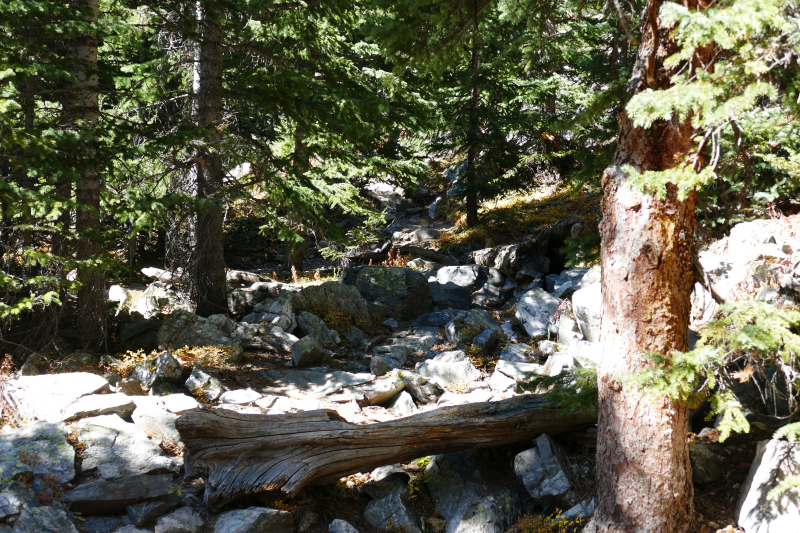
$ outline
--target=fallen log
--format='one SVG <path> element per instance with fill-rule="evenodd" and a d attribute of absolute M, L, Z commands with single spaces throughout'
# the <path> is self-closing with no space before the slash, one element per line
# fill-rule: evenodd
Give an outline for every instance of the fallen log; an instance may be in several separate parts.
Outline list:
<path fill-rule="evenodd" d="M 251 283 L 273 281 L 271 277 L 250 272 L 238 270 L 228 270 L 226 273 L 226 279 L 228 282 Z"/>
<path fill-rule="evenodd" d="M 403 255 L 411 255 L 439 263 L 443 263 L 445 259 L 445 255 L 435 250 L 411 245 L 396 247 L 396 251 Z"/>
<path fill-rule="evenodd" d="M 239 497 L 262 492 L 280 491 L 292 498 L 306 485 L 330 483 L 353 473 L 370 471 L 376 467 L 410 460 L 424 456 L 460 450 L 495 446 L 534 438 L 543 433 L 556 434 L 575 430 L 596 420 L 596 415 L 587 413 L 560 414 L 557 410 L 548 408 L 547 400 L 541 395 L 524 395 L 502 401 L 447 407 L 390 422 L 362 425 L 349 424 L 334 411 L 321 410 L 285 415 L 240 414 L 226 409 L 189 411 L 177 420 L 177 428 L 187 451 L 187 466 L 206 479 L 205 500 L 212 511 Z"/>

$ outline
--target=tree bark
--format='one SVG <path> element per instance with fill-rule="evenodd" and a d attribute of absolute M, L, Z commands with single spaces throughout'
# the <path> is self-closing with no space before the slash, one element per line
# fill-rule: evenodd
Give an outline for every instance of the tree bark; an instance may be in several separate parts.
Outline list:
<path fill-rule="evenodd" d="M 33 76 L 29 74 L 25 79 L 22 86 L 24 97 L 22 104 L 23 118 L 24 122 L 23 127 L 31 135 L 34 127 L 35 117 L 35 80 Z M 20 181 L 21 187 L 25 190 L 34 190 L 37 182 L 27 167 L 22 172 Z M 31 245 L 33 241 L 33 236 L 31 231 L 26 229 L 21 232 L 22 247 L 25 248 Z M 33 224 L 34 215 L 32 206 L 26 206 L 23 216 L 26 224 Z M 33 156 L 31 148 L 26 148 L 23 152 L 24 159 L 28 159 Z M 33 31 L 31 30 L 31 34 L 28 38 L 28 43 L 32 46 L 34 42 Z"/>
<path fill-rule="evenodd" d="M 474 9 L 472 55 L 471 69 L 472 77 L 472 85 L 470 98 L 469 119 L 469 127 L 467 136 L 468 146 L 467 182 L 466 203 L 466 222 L 468 227 L 476 227 L 479 222 L 478 216 L 477 171 L 476 166 L 477 160 L 479 128 L 478 120 L 479 108 L 479 79 L 478 75 L 480 64 L 480 44 L 479 29 L 478 2 L 474 0 L 473 5 Z"/>
<path fill-rule="evenodd" d="M 614 164 L 603 173 L 602 270 L 603 315 L 601 333 L 605 353 L 598 367 L 599 400 L 597 466 L 597 503 L 594 517 L 586 532 L 620 532 L 679 533 L 688 531 L 693 519 L 693 486 L 687 445 L 688 409 L 666 398 L 654 400 L 635 388 L 624 388 L 621 382 L 625 374 L 645 368 L 648 364 L 646 352 L 667 354 L 675 350 L 687 350 L 691 294 L 695 278 L 693 267 L 696 193 L 681 201 L 671 185 L 664 200 L 630 187 L 622 167 L 627 164 L 640 171 L 669 169 L 676 166 L 693 147 L 691 122 L 659 121 L 647 129 L 636 127 L 624 111 L 619 115 L 620 137 Z M 664 67 L 663 60 L 678 50 L 657 17 L 661 2 L 650 0 L 646 10 L 640 49 L 629 86 L 630 93 L 668 88 L 675 70 Z M 705 4 L 690 0 L 688 8 L 705 8 Z"/>
<path fill-rule="evenodd" d="M 74 129 L 90 132 L 79 155 L 79 174 L 75 189 L 78 206 L 76 213 L 76 231 L 79 235 L 76 248 L 76 259 L 86 261 L 98 257 L 103 251 L 103 246 L 99 241 L 100 177 L 93 163 L 96 156 L 94 129 L 99 118 L 97 59 L 97 46 L 96 37 L 92 32 L 72 39 L 73 73 L 76 79 L 68 93 L 66 114 L 69 126 Z M 78 326 L 80 343 L 95 350 L 106 340 L 106 317 L 103 273 L 99 269 L 83 266 L 78 269 L 78 279 L 81 285 L 78 295 Z M 98 19 L 98 0 L 83 0 L 76 4 L 86 10 L 84 20 L 95 26 Z"/>
<path fill-rule="evenodd" d="M 293 498 L 305 485 L 331 483 L 349 474 L 369 471 L 377 467 L 429 455 L 474 448 L 483 448 L 531 439 L 543 433 L 554 434 L 573 431 L 593 422 L 596 416 L 590 413 L 562 413 L 548 407 L 547 399 L 537 395 L 525 395 L 506 400 L 443 408 L 394 421 L 361 426 L 346 422 L 334 411 L 319 410 L 287 415 L 253 415 L 224 410 L 195 410 L 183 415 L 176 424 L 187 450 L 187 464 L 206 479 L 205 501 L 214 510 L 239 497 L 260 492 L 279 491 Z"/>
<path fill-rule="evenodd" d="M 208 137 L 195 155 L 196 166 L 197 194 L 198 198 L 215 199 L 223 183 L 223 171 L 219 148 L 222 137 L 219 128 L 222 124 L 223 112 L 222 85 L 224 36 L 220 21 L 221 13 L 215 11 L 213 2 L 202 2 L 197 4 L 200 39 L 197 68 L 198 78 L 196 101 L 197 125 L 208 130 Z M 198 213 L 196 225 L 197 238 L 193 256 L 194 286 L 196 293 L 196 313 L 202 316 L 227 312 L 224 253 L 223 248 L 223 213 L 216 205 L 210 205 Z"/>
<path fill-rule="evenodd" d="M 283 266 L 285 270 L 290 271 L 293 267 L 297 273 L 303 272 L 304 266 L 304 257 L 309 245 L 307 237 L 303 228 L 304 223 L 302 213 L 296 215 L 296 225 L 298 232 L 305 237 L 302 242 L 296 242 L 288 240 L 284 242 L 285 257 Z M 295 138 L 293 162 L 293 171 L 299 176 L 305 174 L 310 169 L 308 148 L 305 139 L 307 135 L 305 129 L 303 122 L 306 118 L 301 111 L 301 116 L 296 125 L 295 130 Z"/>

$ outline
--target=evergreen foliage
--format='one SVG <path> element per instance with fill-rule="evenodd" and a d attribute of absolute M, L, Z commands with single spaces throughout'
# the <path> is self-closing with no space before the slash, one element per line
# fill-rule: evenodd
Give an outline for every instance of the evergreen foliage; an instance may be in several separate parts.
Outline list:
<path fill-rule="evenodd" d="M 798 15 L 795 3 L 782 0 L 763 2 L 736 0 L 721 2 L 703 12 L 694 12 L 674 3 L 663 3 L 660 16 L 675 28 L 672 33 L 682 50 L 666 61 L 675 66 L 691 60 L 699 48 L 713 46 L 717 49 L 714 62 L 694 69 L 684 68 L 673 79 L 671 88 L 660 91 L 647 90 L 633 97 L 626 107 L 638 126 L 649 127 L 655 120 L 690 120 L 696 134 L 696 152 L 671 170 L 641 173 L 627 166 L 633 184 L 664 197 L 667 183 L 676 185 L 679 197 L 698 189 L 704 217 L 709 226 L 724 224 L 746 217 L 745 200 L 749 195 L 754 201 L 772 202 L 797 189 L 797 150 L 792 117 L 797 112 L 798 76 L 792 62 L 798 51 Z M 732 378 L 745 382 L 754 379 L 769 387 L 768 371 L 782 372 L 789 390 L 788 404 L 792 414 L 797 411 L 795 359 L 800 350 L 798 331 L 800 314 L 758 301 L 723 305 L 718 319 L 705 327 L 697 347 L 689 353 L 652 354 L 653 367 L 630 376 L 630 382 L 656 396 L 665 394 L 672 398 L 693 403 L 709 397 L 712 415 L 721 414 L 722 441 L 733 431 L 749 431 L 749 425 L 736 398 L 729 392 Z M 797 429 L 785 429 L 776 436 L 787 436 Z M 731 365 L 741 366 L 741 370 L 730 374 Z"/>
<path fill-rule="evenodd" d="M 538 391 L 548 391 L 548 399 L 551 407 L 559 409 L 560 415 L 579 411 L 596 413 L 598 409 L 598 399 L 597 374 L 595 366 L 576 367 L 561 372 L 555 376 L 538 375 L 522 386 L 525 390 Z"/>
<path fill-rule="evenodd" d="M 644 1 L 627 2 L 619 11 L 600 1 L 469 0 L 400 0 L 285 2 L 270 0 L 228 0 L 203 3 L 205 19 L 198 21 L 197 2 L 102 0 L 97 23 L 87 22 L 87 9 L 74 3 L 19 0 L 0 4 L 0 317 L 4 334 L 15 320 L 37 324 L 18 337 L 5 334 L 1 342 L 33 351 L 56 341 L 59 321 L 87 283 L 86 273 L 132 270 L 136 261 L 136 240 L 167 240 L 165 265 L 178 271 L 198 243 L 197 220 L 214 214 L 220 240 L 223 214 L 235 211 L 263 219 L 262 233 L 284 241 L 288 263 L 313 240 L 332 258 L 375 241 L 384 214 L 363 199 L 365 186 L 381 181 L 411 189 L 432 179 L 433 171 L 448 166 L 458 177 L 452 190 L 458 201 L 467 196 L 467 223 L 478 224 L 479 202 L 533 187 L 544 170 L 553 170 L 576 185 L 595 184 L 616 149 L 616 114 L 625 99 L 639 35 L 631 20 L 641 12 Z M 724 0 L 699 13 L 666 1 L 659 12 L 683 49 L 667 62 L 682 65 L 704 46 L 718 49 L 714 63 L 680 71 L 667 91 L 646 91 L 629 100 L 626 111 L 644 128 L 659 120 L 691 120 L 696 140 L 694 153 L 669 171 L 639 173 L 629 167 L 633 183 L 662 196 L 670 183 L 683 195 L 697 189 L 701 195 L 700 216 L 709 228 L 723 228 L 797 194 L 800 157 L 796 115 L 798 110 L 798 8 L 791 0 Z M 652 356 L 653 366 L 629 377 L 630 384 L 692 404 L 708 398 L 713 414 L 721 414 L 723 437 L 750 427 L 730 389 L 734 380 L 751 379 L 763 384 L 777 368 L 791 388 L 790 407 L 794 413 L 800 314 L 758 302 L 725 305 L 694 351 Z M 99 118 L 93 123 L 70 116 L 70 88 L 81 72 L 70 50 L 77 38 L 94 35 L 98 45 Z M 219 28 L 221 118 L 199 121 L 196 75 L 206 24 Z M 596 377 L 590 368 L 534 382 L 535 389 L 554 389 L 553 397 L 564 409 L 596 407 Z M 600 247 L 597 236 L 568 238 L 564 252 L 573 264 L 595 262 Z M 102 183 L 99 207 L 80 202 L 75 187 L 90 168 Z M 218 157 L 223 176 L 220 185 L 203 190 L 197 178 L 212 154 Z M 77 221 L 79 212 L 97 214 L 98 226 L 82 229 Z M 93 242 L 101 250 L 86 257 L 75 252 L 79 242 Z M 800 438 L 796 423 L 779 431 L 775 437 Z M 334 220 L 352 216 L 361 224 L 346 231 Z"/>
<path fill-rule="evenodd" d="M 428 150 L 452 162 L 451 169 L 457 178 L 452 191 L 458 198 L 465 197 L 467 226 L 478 224 L 477 200 L 489 200 L 509 191 L 532 187 L 538 174 L 551 167 L 579 184 L 595 180 L 613 155 L 616 132 L 613 113 L 624 94 L 621 82 L 632 63 L 627 46 L 619 46 L 620 27 L 616 12 L 610 17 L 599 3 L 484 2 L 435 2 L 427 0 L 411 0 L 404 2 L 376 2 L 382 9 L 373 27 L 373 35 L 397 66 L 396 71 L 427 84 L 429 97 L 438 103 Z"/>
<path fill-rule="evenodd" d="M 672 79 L 673 87 L 662 91 L 647 90 L 631 99 L 626 108 L 637 125 L 647 127 L 659 119 L 681 121 L 690 117 L 695 133 L 696 151 L 675 168 L 659 173 L 647 172 L 640 174 L 630 167 L 632 183 L 663 195 L 667 183 L 677 184 L 681 195 L 696 188 L 701 194 L 701 219 L 709 226 L 723 226 L 757 213 L 749 204 L 757 207 L 785 198 L 796 190 L 798 183 L 798 151 L 796 126 L 791 118 L 797 112 L 799 80 L 794 58 L 798 52 L 799 19 L 796 3 L 785 0 L 734 0 L 718 3 L 705 11 L 693 12 L 671 1 L 662 5 L 660 16 L 674 28 L 672 35 L 681 46 L 681 51 L 667 60 L 667 64 L 678 65 L 691 59 L 699 48 L 714 46 L 716 51 L 714 63 L 693 69 L 685 68 Z"/>
<path fill-rule="evenodd" d="M 734 380 L 744 383 L 754 379 L 763 388 L 771 386 L 767 375 L 776 371 L 786 376 L 789 395 L 786 399 L 791 414 L 798 411 L 798 392 L 795 386 L 796 353 L 800 353 L 800 312 L 779 310 L 775 305 L 762 302 L 739 302 L 722 305 L 717 319 L 705 326 L 695 349 L 686 353 L 675 351 L 668 355 L 650 354 L 653 366 L 628 376 L 629 384 L 641 388 L 653 397 L 666 396 L 696 407 L 703 399 L 709 399 L 711 408 L 709 417 L 723 414 L 719 426 L 721 433 L 720 440 L 724 441 L 733 432 L 747 432 L 751 428 L 742 411 L 742 406 L 730 390 Z"/>

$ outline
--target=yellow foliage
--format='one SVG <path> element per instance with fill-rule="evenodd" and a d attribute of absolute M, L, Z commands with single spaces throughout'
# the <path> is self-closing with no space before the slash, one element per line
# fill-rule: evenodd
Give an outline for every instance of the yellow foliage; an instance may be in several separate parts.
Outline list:
<path fill-rule="evenodd" d="M 463 348 L 464 353 L 468 356 L 473 365 L 477 368 L 483 368 L 490 372 L 493 372 L 498 360 L 499 355 L 491 354 L 481 354 L 481 350 L 479 346 L 472 344 Z"/>
<path fill-rule="evenodd" d="M 153 351 L 148 355 L 141 349 L 136 350 L 127 350 L 124 354 L 120 354 L 115 358 L 119 361 L 109 366 L 112 370 L 123 378 L 128 377 L 135 366 L 145 361 L 150 358 L 154 357 L 160 352 Z"/>
<path fill-rule="evenodd" d="M 228 361 L 234 355 L 234 351 L 241 350 L 239 346 L 223 346 L 184 347 L 174 350 L 170 350 L 170 354 L 181 362 L 185 366 L 192 366 L 196 361 L 206 368 L 220 368 L 228 366 Z M 142 348 L 134 351 L 130 350 L 117 356 L 118 362 L 111 365 L 112 370 L 124 378 L 128 377 L 136 365 L 154 359 L 163 350 L 155 350 L 146 355 Z"/>
<path fill-rule="evenodd" d="M 559 509 L 554 515 L 548 516 L 538 515 L 534 516 L 528 515 L 522 517 L 512 526 L 511 533 L 579 533 L 585 524 L 582 519 L 569 520 L 562 517 L 562 513 Z"/>
<path fill-rule="evenodd" d="M 206 368 L 219 368 L 229 366 L 228 361 L 236 356 L 234 352 L 242 349 L 237 346 L 226 346 L 218 345 L 216 346 L 190 347 L 180 348 L 176 350 L 172 350 L 171 354 L 183 364 L 193 365 L 196 361 Z"/>
<path fill-rule="evenodd" d="M 278 500 L 271 503 L 270 506 L 271 508 L 283 511 L 291 512 L 296 509 L 296 505 L 291 505 L 286 503 L 282 500 Z"/>

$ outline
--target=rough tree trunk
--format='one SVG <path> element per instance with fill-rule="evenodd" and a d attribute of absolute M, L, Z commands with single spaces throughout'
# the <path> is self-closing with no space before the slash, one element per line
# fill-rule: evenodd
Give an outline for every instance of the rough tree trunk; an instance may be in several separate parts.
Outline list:
<path fill-rule="evenodd" d="M 65 111 L 70 127 L 79 130 L 92 130 L 99 118 L 97 62 L 97 43 L 95 34 L 86 34 L 72 40 L 75 81 L 70 88 Z M 76 248 L 76 259 L 88 260 L 103 253 L 102 244 L 98 241 L 100 197 L 100 179 L 93 162 L 96 154 L 93 135 L 78 155 L 80 173 L 76 185 L 76 199 L 79 205 L 76 214 L 76 230 L 79 235 Z M 103 272 L 82 266 L 77 274 L 82 286 L 78 294 L 78 326 L 80 343 L 95 350 L 104 342 L 106 335 L 106 317 Z M 98 19 L 98 0 L 83 0 L 76 3 L 86 9 L 85 19 L 92 24 L 96 24 Z"/>
<path fill-rule="evenodd" d="M 466 222 L 468 227 L 475 227 L 479 224 L 478 213 L 477 174 L 476 164 L 477 160 L 477 144 L 479 132 L 478 116 L 479 110 L 479 92 L 478 73 L 480 65 L 478 3 L 473 1 L 474 10 L 472 54 L 471 72 L 473 77 L 470 101 L 468 141 L 468 152 L 466 206 L 467 217 Z"/>
<path fill-rule="evenodd" d="M 196 165 L 197 195 L 201 198 L 214 198 L 223 183 L 223 171 L 218 145 L 221 140 L 221 133 L 216 128 L 221 126 L 223 112 L 222 89 L 223 57 L 223 32 L 220 22 L 221 13 L 215 12 L 211 2 L 203 2 L 198 5 L 199 30 L 200 36 L 198 64 L 199 73 L 196 100 L 197 120 L 200 127 L 211 129 L 211 133 L 195 156 Z M 194 283 L 197 315 L 206 316 L 217 313 L 227 313 L 224 254 L 223 249 L 223 213 L 218 207 L 210 206 L 198 213 L 196 225 L 196 245 L 193 257 Z"/>
<path fill-rule="evenodd" d="M 665 201 L 631 188 L 621 167 L 628 164 L 639 170 L 663 170 L 675 167 L 692 148 L 692 131 L 689 122 L 658 121 L 650 129 L 637 128 L 623 110 L 619 117 L 620 131 L 619 144 L 614 163 L 603 173 L 602 272 L 603 314 L 601 332 L 605 355 L 598 367 L 599 403 L 597 466 L 597 504 L 593 520 L 586 532 L 618 532 L 681 533 L 689 530 L 693 517 L 693 489 L 687 442 L 687 408 L 666 399 L 650 400 L 640 390 L 623 388 L 620 381 L 626 373 L 642 369 L 648 364 L 645 352 L 667 353 L 687 349 L 691 291 L 694 283 L 693 265 L 696 193 L 679 202 L 675 187 L 670 187 Z M 673 71 L 663 66 L 663 60 L 678 49 L 668 37 L 669 28 L 660 27 L 657 16 L 661 1 L 648 2 L 638 57 L 629 85 L 630 93 L 668 88 Z M 688 7 L 706 7 L 694 1 Z"/>
<path fill-rule="evenodd" d="M 298 274 L 304 270 L 304 257 L 309 245 L 308 240 L 302 227 L 303 222 L 302 215 L 297 217 L 297 225 L 300 234 L 305 237 L 303 241 L 297 242 L 286 240 L 284 244 L 285 256 L 283 268 L 290 272 L 293 266 Z M 295 139 L 293 163 L 293 170 L 298 176 L 306 173 L 310 169 L 308 148 L 305 142 L 306 134 L 303 122 L 306 116 L 301 116 L 296 125 L 295 132 Z"/>
<path fill-rule="evenodd" d="M 24 81 L 24 89 L 25 98 L 22 106 L 24 117 L 24 127 L 27 132 L 31 133 L 34 127 L 35 113 L 35 78 L 29 74 Z M 36 181 L 31 172 L 26 168 L 21 178 L 21 185 L 23 189 L 33 191 L 36 187 Z M 32 233 L 29 229 L 22 232 L 22 244 L 23 248 L 31 246 L 33 242 Z M 32 206 L 28 206 L 26 210 L 25 217 L 26 223 L 32 223 L 34 219 L 34 215 Z M 24 155 L 26 159 L 32 156 L 32 150 L 29 148 L 25 148 Z M 28 43 L 33 44 L 31 37 Z"/>

